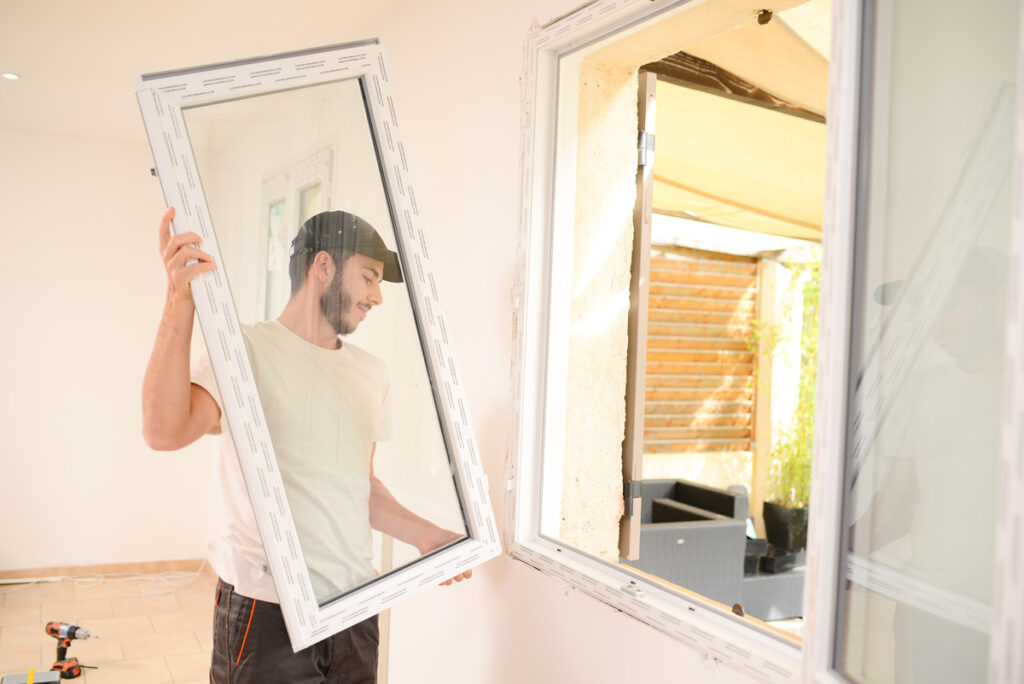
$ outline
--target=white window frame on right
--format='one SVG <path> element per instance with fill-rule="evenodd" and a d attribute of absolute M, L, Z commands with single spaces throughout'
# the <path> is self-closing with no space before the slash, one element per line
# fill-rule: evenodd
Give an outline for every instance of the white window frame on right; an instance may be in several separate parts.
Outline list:
<path fill-rule="evenodd" d="M 829 79 L 829 121 L 823 246 L 821 327 L 811 517 L 807 559 L 804 640 L 801 648 L 709 601 L 585 553 L 558 540 L 542 517 L 542 501 L 557 498 L 562 473 L 551 466 L 562 456 L 549 453 L 565 418 L 564 406 L 548 407 L 549 396 L 564 394 L 563 388 L 550 386 L 548 369 L 565 360 L 551 341 L 565 324 L 564 313 L 552 312 L 561 285 L 553 267 L 572 228 L 573 212 L 564 210 L 568 189 L 558 177 L 568 148 L 575 157 L 575 143 L 558 140 L 559 60 L 580 48 L 657 17 L 730 2 L 725 0 L 599 0 L 530 34 L 525 53 L 519 277 L 515 295 L 516 362 L 515 377 L 516 420 L 509 460 L 506 542 L 510 555 L 746 674 L 765 682 L 799 681 L 834 682 L 848 681 L 835 669 L 838 601 L 844 580 L 842 519 L 847 457 L 847 421 L 855 252 L 859 183 L 863 183 L 862 93 L 868 91 L 861 48 L 872 38 L 864 23 L 866 1 L 833 0 Z M 1007 306 L 1006 369 L 995 587 L 990 638 L 990 682 L 1024 681 L 1024 583 L 1019 568 L 1024 567 L 1024 214 L 1019 170 L 1024 168 L 1022 106 L 1018 100 L 1014 114 L 1015 130 L 1010 287 Z"/>

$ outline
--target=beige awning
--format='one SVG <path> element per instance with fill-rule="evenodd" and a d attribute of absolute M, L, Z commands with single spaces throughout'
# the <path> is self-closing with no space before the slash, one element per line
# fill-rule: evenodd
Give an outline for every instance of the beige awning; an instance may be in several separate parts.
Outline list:
<path fill-rule="evenodd" d="M 657 95 L 654 207 L 655 212 L 692 217 L 726 225 L 791 237 L 820 240 L 823 213 L 826 133 L 824 123 L 658 80 Z M 704 59 L 791 104 L 824 115 L 827 103 L 827 29 L 831 4 L 826 0 L 814 0 L 780 14 L 766 25 L 752 24 L 685 50 L 689 54 Z"/>

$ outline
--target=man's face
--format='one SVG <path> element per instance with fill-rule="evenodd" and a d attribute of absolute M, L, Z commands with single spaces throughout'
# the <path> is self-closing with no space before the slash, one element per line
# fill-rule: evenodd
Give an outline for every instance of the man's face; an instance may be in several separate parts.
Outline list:
<path fill-rule="evenodd" d="M 383 273 L 383 262 L 357 253 L 351 255 L 336 271 L 334 276 L 321 297 L 321 309 L 326 319 L 338 335 L 346 335 L 354 331 L 366 316 L 372 307 L 382 303 L 382 295 L 380 285 Z"/>

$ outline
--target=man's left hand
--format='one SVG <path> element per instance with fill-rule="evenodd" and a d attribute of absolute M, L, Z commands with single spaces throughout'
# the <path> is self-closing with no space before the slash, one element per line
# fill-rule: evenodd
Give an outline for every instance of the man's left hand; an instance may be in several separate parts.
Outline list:
<path fill-rule="evenodd" d="M 438 527 L 418 545 L 421 555 L 425 554 L 459 540 L 465 538 L 465 535 L 461 535 L 449 530 Z M 444 582 L 440 583 L 440 586 L 446 586 L 450 585 L 454 582 L 461 582 L 472 577 L 472 570 L 470 569 L 459 574 Z"/>

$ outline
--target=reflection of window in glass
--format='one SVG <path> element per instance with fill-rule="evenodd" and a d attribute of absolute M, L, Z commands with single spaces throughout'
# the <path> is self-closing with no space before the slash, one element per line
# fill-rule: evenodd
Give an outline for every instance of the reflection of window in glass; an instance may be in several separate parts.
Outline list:
<path fill-rule="evenodd" d="M 285 302 L 280 301 L 279 297 L 274 297 L 271 293 L 281 293 L 287 286 L 287 265 L 289 253 L 284 214 L 284 201 L 280 200 L 270 204 L 267 218 L 268 226 L 266 281 L 267 305 L 265 315 L 269 319 L 272 315 L 271 310 L 278 311 L 282 308 Z"/>
<path fill-rule="evenodd" d="M 299 210 L 299 224 L 305 222 L 308 218 L 321 211 L 321 197 L 322 183 L 318 182 L 308 187 L 302 189 L 300 193 Z"/>
<path fill-rule="evenodd" d="M 262 314 L 264 320 L 275 319 L 280 313 L 290 297 L 290 279 L 288 273 L 288 256 L 291 250 L 291 241 L 304 221 L 330 205 L 330 191 L 333 175 L 333 149 L 325 148 L 308 155 L 282 169 L 274 170 L 264 177 L 262 199 L 265 209 L 265 258 L 266 268 L 262 276 L 264 284 L 261 290 L 263 299 Z"/>

